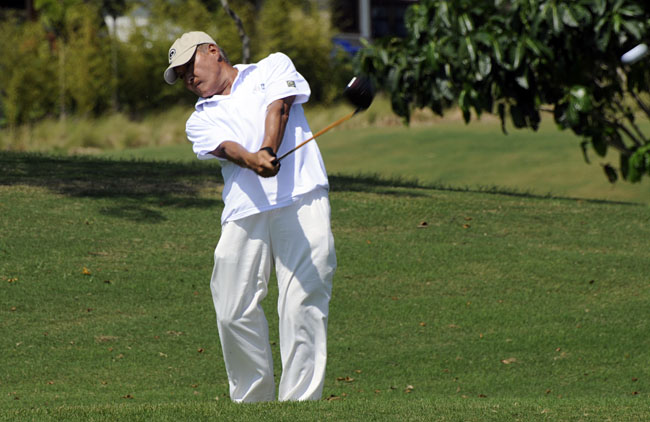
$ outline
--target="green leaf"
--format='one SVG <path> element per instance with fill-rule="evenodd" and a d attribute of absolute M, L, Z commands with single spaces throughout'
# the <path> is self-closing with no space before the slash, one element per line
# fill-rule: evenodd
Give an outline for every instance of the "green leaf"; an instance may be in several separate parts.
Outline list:
<path fill-rule="evenodd" d="M 520 76 L 515 79 L 518 85 L 525 89 L 529 89 L 529 86 L 527 76 L 526 74 Z"/>
<path fill-rule="evenodd" d="M 452 90 L 453 86 L 452 86 L 451 82 L 445 79 L 437 79 L 437 84 L 439 92 L 440 92 L 445 99 L 449 101 L 453 101 L 455 97 L 453 92 Z"/>
<path fill-rule="evenodd" d="M 399 93 L 400 89 L 400 81 L 401 77 L 402 69 L 396 67 L 392 67 L 388 74 L 388 83 L 391 94 L 395 94 Z"/>
<path fill-rule="evenodd" d="M 629 20 L 623 20 L 622 23 L 626 30 L 631 34 L 637 39 L 641 39 L 642 37 L 642 30 L 643 32 L 642 26 L 640 23 L 628 21 Z"/>
<path fill-rule="evenodd" d="M 378 53 L 380 53 L 380 57 L 381 61 L 384 66 L 388 65 L 389 61 L 389 56 L 387 51 L 383 49 Z"/>
<path fill-rule="evenodd" d="M 583 140 L 580 144 L 584 159 L 587 164 L 590 164 L 590 161 L 588 155 L 588 149 L 589 141 L 587 140 Z"/>
<path fill-rule="evenodd" d="M 612 29 L 610 24 L 606 24 L 605 28 L 604 28 L 603 32 L 598 34 L 596 39 L 596 43 L 597 47 L 600 51 L 606 51 L 609 44 L 610 38 L 611 40 L 611 33 Z"/>
<path fill-rule="evenodd" d="M 641 178 L 646 172 L 650 171 L 650 145 L 646 145 L 636 150 L 630 157 L 629 160 L 628 176 L 628 180 L 633 183 L 639 182 Z"/>
<path fill-rule="evenodd" d="M 492 63 L 491 59 L 489 55 L 483 55 L 479 57 L 478 63 L 479 73 L 483 79 L 484 78 L 486 77 L 490 74 L 492 67 Z"/>
<path fill-rule="evenodd" d="M 458 105 L 462 110 L 466 110 L 468 106 L 467 105 L 465 101 L 467 94 L 467 92 L 464 88 L 460 93 L 459 97 L 458 98 Z"/>
<path fill-rule="evenodd" d="M 526 127 L 526 122 L 524 114 L 522 109 L 519 107 L 515 105 L 511 105 L 510 109 L 510 113 L 513 123 L 516 128 L 522 128 Z"/>
<path fill-rule="evenodd" d="M 643 15 L 643 10 L 639 5 L 635 4 L 630 4 L 623 7 L 621 7 L 618 11 L 618 13 L 624 16 L 631 17 L 642 17 Z"/>
<path fill-rule="evenodd" d="M 504 103 L 499 103 L 497 107 L 499 117 L 501 121 L 501 128 L 503 133 L 507 135 L 506 124 L 506 108 Z"/>
<path fill-rule="evenodd" d="M 459 28 L 462 36 L 463 35 L 464 36 L 473 31 L 473 25 L 471 20 L 467 13 L 463 13 L 459 18 Z"/>
<path fill-rule="evenodd" d="M 619 33 L 620 31 L 620 27 L 622 23 L 622 18 L 619 14 L 615 14 L 613 17 L 613 26 L 615 33 Z"/>
<path fill-rule="evenodd" d="M 592 136 L 591 140 L 592 142 L 592 146 L 596 152 L 600 157 L 604 157 L 607 153 L 608 146 L 604 136 L 603 137 L 600 133 Z"/>
<path fill-rule="evenodd" d="M 588 91 L 584 86 L 577 85 L 573 86 L 570 92 L 570 101 L 571 107 L 580 112 L 589 112 L 592 108 L 592 104 L 591 97 Z"/>
<path fill-rule="evenodd" d="M 560 12 L 558 10 L 557 4 L 553 3 L 552 3 L 551 7 L 552 17 L 552 23 L 553 31 L 556 35 L 561 33 L 563 28 L 562 21 L 560 16 Z"/>
<path fill-rule="evenodd" d="M 465 39 L 466 48 L 468 52 L 471 61 L 474 62 L 476 59 L 476 51 L 472 41 L 469 36 L 466 36 Z"/>
<path fill-rule="evenodd" d="M 516 69 L 520 66 L 525 50 L 525 38 L 521 38 L 516 46 L 513 64 L 513 68 Z"/>
<path fill-rule="evenodd" d="M 594 13 L 599 16 L 603 16 L 605 12 L 607 9 L 607 0 L 592 0 L 592 5 Z"/>
<path fill-rule="evenodd" d="M 446 1 L 441 1 L 438 6 L 438 10 L 436 14 L 436 18 L 439 18 L 442 22 L 444 26 L 448 28 L 452 26 L 451 25 L 449 18 L 449 13 L 448 6 Z"/>
<path fill-rule="evenodd" d="M 581 24 L 587 22 L 591 20 L 591 14 L 588 9 L 583 6 L 579 4 L 571 4 L 573 15 L 577 21 Z"/>
<path fill-rule="evenodd" d="M 433 40 L 428 43 L 427 52 L 427 63 L 431 69 L 431 70 L 435 72 L 437 70 L 438 66 L 438 62 L 439 56 L 436 48 L 436 44 Z"/>
<path fill-rule="evenodd" d="M 497 40 L 493 38 L 492 40 L 493 52 L 498 64 L 503 65 L 505 64 L 503 58 L 503 53 L 501 47 L 501 46 Z"/>
<path fill-rule="evenodd" d="M 614 183 L 618 180 L 618 176 L 616 171 L 611 165 L 607 164 L 603 166 L 603 169 L 610 183 Z"/>
<path fill-rule="evenodd" d="M 533 40 L 532 38 L 526 37 L 525 39 L 525 43 L 526 45 L 535 55 L 540 56 L 541 54 L 541 45 Z"/>
<path fill-rule="evenodd" d="M 563 116 L 565 121 L 568 126 L 573 128 L 578 126 L 580 121 L 580 119 L 579 112 L 570 104 L 565 111 L 564 116 Z"/>
<path fill-rule="evenodd" d="M 560 7 L 560 11 L 562 18 L 562 22 L 566 25 L 570 27 L 578 27 L 579 25 L 578 21 L 577 20 L 573 14 L 573 11 L 566 5 L 561 3 Z"/>
<path fill-rule="evenodd" d="M 540 42 L 529 37 L 526 36 L 525 43 L 529 50 L 531 50 L 535 55 L 539 57 L 554 58 L 554 54 L 552 49 Z"/>
<path fill-rule="evenodd" d="M 629 162 L 629 158 L 626 154 L 621 154 L 620 157 L 620 171 L 621 175 L 624 180 L 628 180 L 630 168 Z"/>

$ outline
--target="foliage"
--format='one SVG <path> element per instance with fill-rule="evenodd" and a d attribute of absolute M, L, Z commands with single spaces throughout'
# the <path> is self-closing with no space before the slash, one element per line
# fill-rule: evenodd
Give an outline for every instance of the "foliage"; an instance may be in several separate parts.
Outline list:
<path fill-rule="evenodd" d="M 459 106 L 467 123 L 473 110 L 479 116 L 484 112 L 499 114 L 504 130 L 508 116 L 516 128 L 538 128 L 542 111 L 552 112 L 554 120 L 561 129 L 569 129 L 585 139 L 582 145 L 587 160 L 586 150 L 588 142 L 599 156 L 605 156 L 609 148 L 616 149 L 621 159 L 617 170 L 609 164 L 603 167 L 612 182 L 619 176 L 634 183 L 650 173 L 650 145 L 648 137 L 637 127 L 635 112 L 640 110 L 650 118 L 650 108 L 639 94 L 650 90 L 650 68 L 645 61 L 625 68 L 620 62 L 620 56 L 641 41 L 650 32 L 650 4 L 631 0 L 574 0 L 460 1 L 424 0 L 409 9 L 406 20 L 409 35 L 405 40 L 390 39 L 364 49 L 360 57 L 360 67 L 366 72 L 374 75 L 391 96 L 394 111 L 408 121 L 412 107 L 428 107 L 441 116 L 452 103 Z"/>
<path fill-rule="evenodd" d="M 345 83 L 344 79 L 350 76 L 343 57 L 332 57 L 333 46 L 332 41 L 333 33 L 328 19 L 315 7 L 305 0 L 266 0 L 261 10 L 257 36 L 259 51 L 256 57 L 260 59 L 273 52 L 280 51 L 290 56 L 297 69 L 310 83 L 312 91 L 312 100 L 329 102 L 341 93 L 341 88 Z"/>
<path fill-rule="evenodd" d="M 38 11 L 41 22 L 45 25 L 46 29 L 54 32 L 57 36 L 61 36 L 65 37 L 66 15 L 68 11 L 82 4 L 82 0 L 34 0 L 34 8 Z"/>
<path fill-rule="evenodd" d="M 170 86 L 163 82 L 162 73 L 168 64 L 167 53 L 172 41 L 186 31 L 200 30 L 211 34 L 228 54 L 232 63 L 240 63 L 242 59 L 241 42 L 236 25 L 216 0 L 179 0 L 172 2 L 164 0 L 96 0 L 85 2 L 78 0 L 35 0 L 34 5 L 38 13 L 38 22 L 23 21 L 12 17 L 0 19 L 0 44 L 15 46 L 0 57 L 0 92 L 1 110 L 0 127 L 34 122 L 48 116 L 97 116 L 108 111 L 121 110 L 136 118 L 151 110 L 164 109 L 173 104 L 192 105 L 195 99 L 178 84 Z M 329 102 L 338 94 L 350 64 L 329 55 L 333 49 L 329 20 L 321 14 L 314 0 L 285 1 L 281 0 L 254 1 L 248 0 L 232 0 L 228 3 L 243 21 L 245 29 L 252 41 L 251 49 L 253 57 L 259 59 L 275 51 L 283 51 L 290 55 L 298 68 L 308 79 L 313 91 L 312 100 Z M 118 37 L 113 34 L 113 27 L 107 28 L 104 17 L 121 14 L 131 20 L 129 32 Z M 147 16 L 147 25 L 137 22 L 136 17 Z"/>
<path fill-rule="evenodd" d="M 0 121 L 0 126 L 3 122 L 13 128 L 21 122 L 38 120 L 50 114 L 55 106 L 56 97 L 48 94 L 56 91 L 56 67 L 53 55 L 48 45 L 45 31 L 41 25 L 30 23 L 20 24 L 16 17 L 11 17 L 0 24 L 0 39 L 5 47 L 3 53 L 0 57 L 0 103 L 4 122 Z"/>
<path fill-rule="evenodd" d="M 107 109 L 110 101 L 111 87 L 110 60 L 106 60 L 110 55 L 110 43 L 105 34 L 100 32 L 100 15 L 95 7 L 89 4 L 82 4 L 68 10 L 66 17 L 66 26 L 65 31 L 68 37 L 65 70 L 66 86 L 69 90 L 69 96 L 73 103 L 73 107 L 80 116 L 88 115 L 93 112 L 98 113 Z"/>

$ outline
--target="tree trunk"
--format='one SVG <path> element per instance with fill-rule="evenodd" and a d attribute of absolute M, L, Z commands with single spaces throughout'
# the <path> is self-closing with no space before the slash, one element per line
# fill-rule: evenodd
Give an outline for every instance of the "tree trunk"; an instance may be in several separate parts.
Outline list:
<path fill-rule="evenodd" d="M 241 20 L 237 14 L 230 8 L 227 0 L 221 0 L 221 4 L 224 9 L 235 22 L 237 26 L 240 38 L 242 42 L 242 63 L 245 64 L 249 63 L 250 57 L 250 40 L 244 29 L 243 24 Z"/>
<path fill-rule="evenodd" d="M 111 101 L 112 111 L 115 112 L 119 111 L 118 86 L 118 75 L 117 52 L 117 26 L 116 24 L 117 16 L 111 16 L 112 21 L 111 26 L 112 26 L 111 43 L 111 51 L 112 73 L 112 96 Z"/>
<path fill-rule="evenodd" d="M 66 89 L 65 80 L 65 46 L 63 40 L 59 39 L 58 43 L 59 51 L 59 118 L 62 122 L 66 117 L 65 102 Z"/>

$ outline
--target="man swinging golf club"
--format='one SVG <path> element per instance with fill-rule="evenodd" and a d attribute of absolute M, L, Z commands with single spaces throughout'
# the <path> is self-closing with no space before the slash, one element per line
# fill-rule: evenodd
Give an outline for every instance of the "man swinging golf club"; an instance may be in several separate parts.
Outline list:
<path fill-rule="evenodd" d="M 326 335 L 332 280 L 336 265 L 333 236 L 331 232 L 327 174 L 317 144 L 313 141 L 298 149 L 280 163 L 276 156 L 292 149 L 312 136 L 301 105 L 309 99 L 310 87 L 285 54 L 275 53 L 254 64 L 232 66 L 223 51 L 210 36 L 202 32 L 188 32 L 175 41 L 169 51 L 169 66 L 164 73 L 164 80 L 171 85 L 180 78 L 186 88 L 198 96 L 194 111 L 186 123 L 186 133 L 199 159 L 220 159 L 224 181 L 221 237 L 215 251 L 213 272 L 210 284 L 232 400 L 238 403 L 275 400 L 275 385 L 267 322 L 260 304 L 266 295 L 271 268 L 275 268 L 279 289 L 278 306 L 282 371 L 278 396 L 279 400 L 315 400 L 321 397 L 326 367 Z"/>

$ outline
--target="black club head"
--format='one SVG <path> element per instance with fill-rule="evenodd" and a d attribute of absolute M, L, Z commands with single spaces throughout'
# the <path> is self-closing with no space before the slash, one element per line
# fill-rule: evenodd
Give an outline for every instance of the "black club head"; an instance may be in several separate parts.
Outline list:
<path fill-rule="evenodd" d="M 364 110 L 369 108 L 374 98 L 375 91 L 372 82 L 367 78 L 360 76 L 355 77 L 349 82 L 344 91 L 344 95 L 353 106 L 357 108 L 357 110 Z"/>

